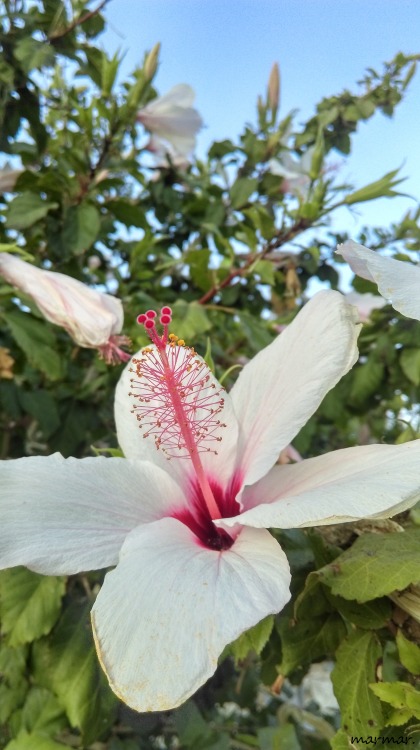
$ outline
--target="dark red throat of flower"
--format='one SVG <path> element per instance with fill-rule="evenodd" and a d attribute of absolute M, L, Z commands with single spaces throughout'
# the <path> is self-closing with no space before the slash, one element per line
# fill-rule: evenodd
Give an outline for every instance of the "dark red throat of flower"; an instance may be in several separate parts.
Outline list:
<path fill-rule="evenodd" d="M 131 380 L 133 391 L 130 395 L 138 399 L 134 409 L 144 438 L 154 436 L 156 448 L 164 451 L 168 458 L 183 458 L 190 459 L 210 518 L 214 520 L 222 517 L 220 510 L 202 464 L 200 454 L 211 451 L 216 452 L 214 446 L 223 439 L 220 434 L 225 426 L 218 417 L 223 408 L 222 388 L 218 388 L 205 362 L 199 358 L 193 348 L 186 347 L 184 341 L 168 331 L 172 320 L 172 309 L 166 306 L 161 309 L 159 320 L 162 332 L 158 332 L 156 325 L 157 313 L 152 309 L 138 316 L 137 320 L 145 329 L 154 346 L 144 348 L 139 358 L 133 360 L 135 377 Z"/>

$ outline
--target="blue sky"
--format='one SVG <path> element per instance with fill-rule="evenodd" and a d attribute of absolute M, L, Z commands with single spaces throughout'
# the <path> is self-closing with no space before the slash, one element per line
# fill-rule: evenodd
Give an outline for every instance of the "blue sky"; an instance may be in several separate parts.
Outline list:
<path fill-rule="evenodd" d="M 125 51 L 124 73 L 128 74 L 143 58 L 143 53 L 158 41 L 162 42 L 161 61 L 155 84 L 161 94 L 180 82 L 191 83 L 197 94 L 196 104 L 207 126 L 199 136 L 197 153 L 202 156 L 212 140 L 237 137 L 246 121 L 254 121 L 257 94 L 265 92 L 270 69 L 274 60 L 279 63 L 281 71 L 281 113 L 284 117 L 291 109 L 299 109 L 298 121 L 303 121 L 313 113 L 316 102 L 345 88 L 354 90 L 366 67 L 381 70 L 381 63 L 392 59 L 396 52 L 420 53 L 420 3 L 416 0 L 113 0 L 106 6 L 107 30 L 101 38 L 102 45 L 108 52 Z M 355 140 L 352 154 L 347 160 L 338 155 L 336 161 L 342 164 L 339 176 L 359 187 L 378 178 L 392 169 L 402 166 L 402 174 L 409 178 L 400 189 L 420 199 L 420 145 L 418 136 L 420 113 L 420 69 L 404 101 L 400 104 L 392 121 L 379 114 L 363 125 Z M 404 211 L 415 207 L 416 202 L 406 198 L 391 200 L 383 199 L 358 209 L 358 216 L 353 217 L 347 212 L 340 212 L 334 227 L 356 232 L 362 223 L 383 224 L 399 219 Z"/>

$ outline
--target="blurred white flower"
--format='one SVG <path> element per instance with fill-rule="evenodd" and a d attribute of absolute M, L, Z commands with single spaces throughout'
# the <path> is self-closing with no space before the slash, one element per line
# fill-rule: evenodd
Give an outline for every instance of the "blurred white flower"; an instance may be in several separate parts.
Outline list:
<path fill-rule="evenodd" d="M 310 174 L 312 159 L 314 151 L 314 147 L 310 147 L 302 156 L 299 161 L 293 159 L 289 152 L 285 151 L 281 153 L 279 158 L 271 158 L 268 163 L 269 170 L 273 175 L 284 177 L 281 188 L 282 192 L 293 195 L 304 200 L 307 198 L 311 181 Z"/>
<path fill-rule="evenodd" d="M 357 308 L 360 318 L 360 322 L 365 323 L 368 321 L 373 310 L 381 308 L 386 305 L 386 300 L 379 296 L 374 294 L 368 293 L 361 294 L 355 291 L 353 291 L 345 295 L 347 302 Z"/>
<path fill-rule="evenodd" d="M 156 167 L 168 168 L 172 166 L 179 170 L 184 171 L 188 169 L 190 162 L 188 158 L 175 150 L 173 146 L 168 142 L 165 142 L 156 136 L 152 136 L 149 140 L 145 148 L 153 155 Z"/>
<path fill-rule="evenodd" d="M 328 661 L 312 664 L 302 682 L 303 703 L 303 707 L 308 707 L 311 702 L 317 703 L 323 715 L 333 715 L 339 710 L 339 706 L 333 691 L 333 687 L 331 679 L 331 673 L 335 663 Z"/>
<path fill-rule="evenodd" d="M 96 348 L 107 363 L 115 363 L 130 360 L 130 355 L 119 347 L 129 344 L 127 337 L 119 336 L 123 323 L 123 310 L 121 301 L 113 296 L 100 292 L 67 275 L 41 269 L 9 253 L 0 253 L 0 273 L 10 284 L 31 297 L 45 318 L 49 321 L 64 328 L 79 346 L 87 348 Z"/>
<path fill-rule="evenodd" d="M 351 240 L 338 246 L 337 253 L 345 259 L 355 274 L 377 284 L 380 294 L 391 303 L 396 310 L 408 317 L 420 320 L 420 265 L 413 264 L 384 256 Z"/>
<path fill-rule="evenodd" d="M 195 97 L 195 91 L 187 84 L 178 84 L 164 95 L 153 100 L 138 112 L 137 119 L 144 127 L 161 141 L 166 150 L 187 159 L 195 149 L 197 132 L 202 128 L 203 124 L 201 117 L 196 109 L 192 107 Z M 166 148 L 168 143 L 172 149 Z"/>

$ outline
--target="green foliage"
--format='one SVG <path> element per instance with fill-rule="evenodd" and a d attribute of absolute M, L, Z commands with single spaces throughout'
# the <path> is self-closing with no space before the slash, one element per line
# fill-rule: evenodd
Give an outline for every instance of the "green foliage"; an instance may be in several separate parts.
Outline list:
<path fill-rule="evenodd" d="M 135 321 L 138 312 L 168 304 L 173 308 L 174 332 L 200 353 L 228 390 L 244 363 L 292 321 L 313 283 L 339 288 L 337 244 L 347 238 L 339 231 L 325 231 L 337 208 L 401 194 L 395 189 L 404 179 L 397 168 L 365 185 L 342 185 L 327 161 L 350 153 L 360 126 L 379 112 L 392 117 L 414 74 L 418 56 L 398 54 L 379 72 L 369 68 L 356 93 L 349 90 L 321 99 L 312 118 L 298 126 L 293 114 L 278 116 L 277 108 L 259 99 L 256 123 L 247 125 L 240 136 L 212 144 L 206 158 L 180 170 L 172 161 L 152 169 L 144 154 L 144 134 L 136 113 L 157 95 L 152 82 L 158 66 L 159 44 L 154 47 L 126 81 L 122 79 L 120 55 L 109 56 L 97 42 L 105 23 L 101 9 L 81 0 L 8 3 L 0 12 L 0 150 L 20 173 L 14 188 L 0 196 L 0 249 L 114 295 L 122 301 L 125 315 L 124 334 L 132 338 L 134 351 L 148 340 Z M 350 525 L 339 531 L 274 531 L 292 566 L 292 601 L 277 617 L 268 617 L 227 647 L 215 677 L 179 710 L 139 717 L 119 703 L 108 686 L 95 654 L 88 614 L 103 577 L 96 573 L 64 579 L 43 577 L 21 568 L 0 572 L 0 747 L 10 750 L 151 750 L 157 747 L 220 750 L 247 748 L 305 750 L 349 749 L 350 734 L 386 738 L 418 723 L 419 628 L 417 619 L 393 604 L 407 587 L 414 602 L 420 567 L 420 535 L 415 512 L 400 519 L 403 531 Z M 2 459 L 59 452 L 66 456 L 119 455 L 112 411 L 113 395 L 122 367 L 108 368 L 93 349 L 80 349 L 64 330 L 44 320 L 32 299 L 0 279 L 0 451 Z M 403 318 L 388 306 L 372 313 L 359 338 L 361 360 L 327 397 L 293 443 L 307 457 L 363 442 L 397 443 L 418 437 L 420 366 L 418 322 Z M 378 250 L 386 248 L 409 261 L 420 248 L 420 209 L 414 209 L 392 227 L 363 229 L 358 240 Z M 342 721 L 313 700 L 302 705 L 302 682 L 312 663 L 335 659 L 333 681 Z M 270 160 L 291 157 L 300 168 L 306 153 L 305 192 L 296 192 L 272 171 Z M 355 278 L 354 287 L 360 292 L 376 292 L 374 284 Z"/>
<path fill-rule="evenodd" d="M 334 690 L 342 712 L 342 725 L 347 734 L 361 736 L 376 735 L 383 725 L 383 719 L 380 701 L 369 691 L 369 684 L 374 680 L 376 667 L 381 654 L 381 649 L 377 637 L 372 633 L 356 631 L 345 638 L 337 651 L 336 657 L 337 661 L 332 676 Z"/>
<path fill-rule="evenodd" d="M 346 599 L 353 599 L 362 603 L 407 587 L 410 583 L 417 582 L 420 562 L 420 529 L 413 528 L 401 533 L 380 535 L 376 534 L 365 534 L 358 538 L 349 550 L 345 552 L 319 572 L 322 581 L 328 585 L 334 594 L 338 594 Z"/>
<path fill-rule="evenodd" d="M 60 704 L 65 711 L 71 725 L 81 730 L 88 745 L 96 737 L 102 735 L 113 722 L 116 699 L 108 686 L 97 659 L 90 628 L 88 615 L 89 609 L 75 603 L 66 609 L 51 638 L 39 641 L 34 650 L 34 675 L 40 685 L 51 688 L 58 698 Z"/>
<path fill-rule="evenodd" d="M 17 646 L 32 641 L 49 632 L 58 618 L 61 606 L 61 600 L 64 593 L 64 583 L 62 579 L 42 576 L 23 568 L 14 568 L 0 572 L 0 618 L 2 625 L 2 633 L 7 636 L 7 642 L 12 646 Z"/>

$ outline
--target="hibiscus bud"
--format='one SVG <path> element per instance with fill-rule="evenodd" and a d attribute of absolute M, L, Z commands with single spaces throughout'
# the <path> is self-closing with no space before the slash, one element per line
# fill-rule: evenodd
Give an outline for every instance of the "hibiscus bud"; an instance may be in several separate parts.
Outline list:
<path fill-rule="evenodd" d="M 145 61 L 144 68 L 144 75 L 147 81 L 151 81 L 156 73 L 157 68 L 160 49 L 160 43 L 157 43 L 148 54 Z"/>
<path fill-rule="evenodd" d="M 123 336 L 119 336 L 123 323 L 123 308 L 120 300 L 110 295 L 102 293 L 67 275 L 40 269 L 8 253 L 0 253 L 0 274 L 11 284 L 31 297 L 45 318 L 49 321 L 64 328 L 79 346 L 87 348 L 96 348 L 108 364 L 130 359 L 130 355 L 123 351 L 119 346 L 129 344 L 129 340 Z"/>
<path fill-rule="evenodd" d="M 278 63 L 274 63 L 271 70 L 268 84 L 267 103 L 273 112 L 273 115 L 277 110 L 279 105 L 280 89 L 280 75 Z"/>

